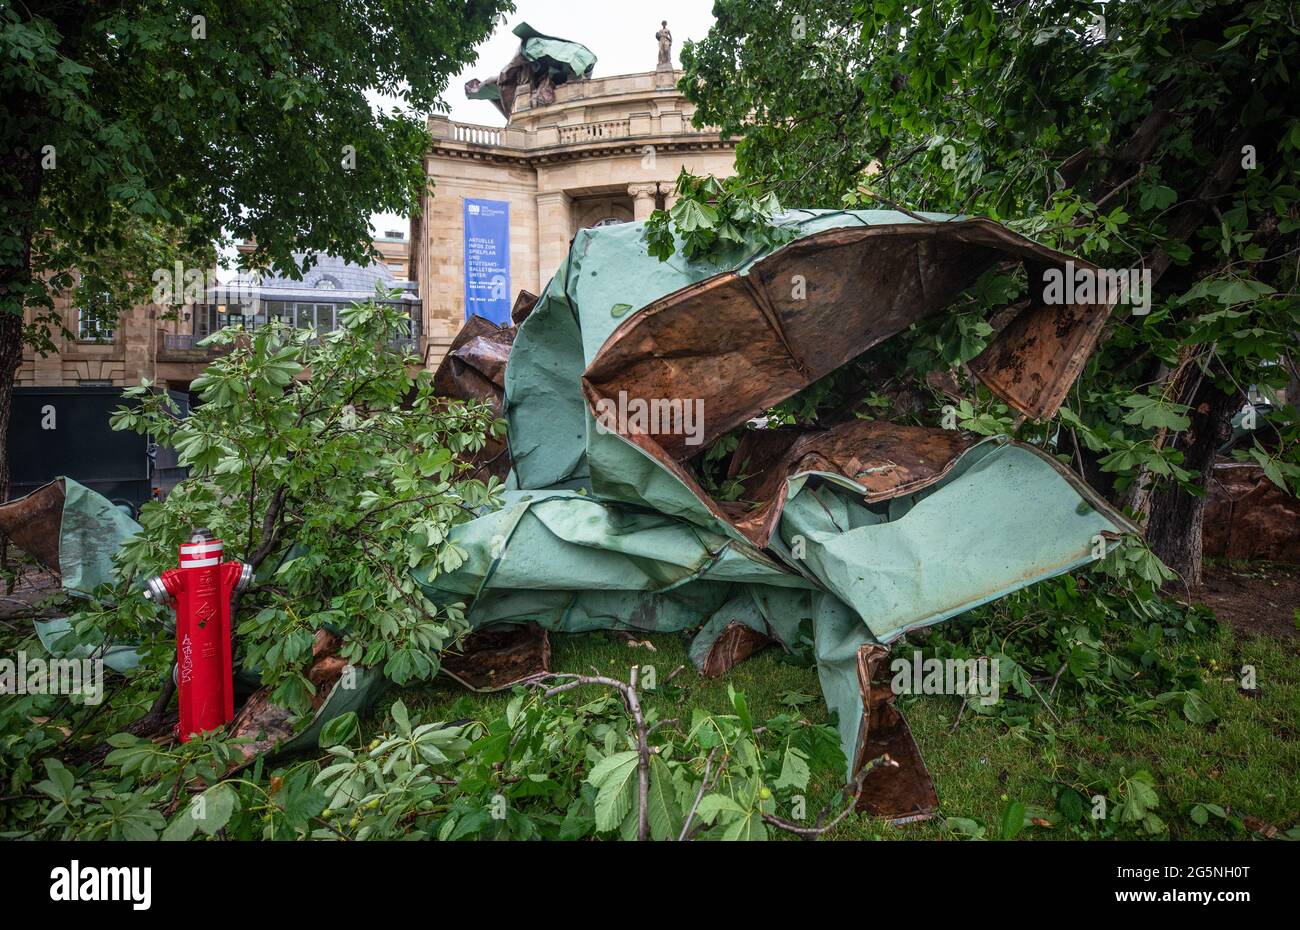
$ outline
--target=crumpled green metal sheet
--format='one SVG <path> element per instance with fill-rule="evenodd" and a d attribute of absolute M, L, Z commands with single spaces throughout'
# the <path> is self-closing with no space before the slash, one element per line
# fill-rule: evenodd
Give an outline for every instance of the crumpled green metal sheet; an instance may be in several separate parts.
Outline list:
<path fill-rule="evenodd" d="M 60 534 L 59 556 L 61 577 L 64 589 L 88 594 L 101 584 L 113 581 L 113 557 L 122 544 L 139 532 L 141 528 L 137 522 L 105 497 L 65 476 L 63 481 L 65 498 Z"/>
<path fill-rule="evenodd" d="M 643 445 L 596 427 L 582 379 L 613 334 L 650 305 L 671 305 L 674 294 L 734 271 L 742 275 L 789 245 L 734 255 L 726 264 L 688 263 L 679 255 L 664 263 L 647 253 L 640 223 L 579 231 L 565 261 L 516 335 L 506 372 L 504 407 L 517 491 L 502 510 L 453 529 L 451 540 L 471 554 L 458 571 L 418 579 L 432 597 L 466 599 L 472 623 L 536 620 L 551 629 L 573 631 L 607 628 L 662 630 L 700 628 L 690 657 L 702 669 L 713 644 L 728 626 L 737 623 L 791 646 L 801 622 L 812 621 L 819 676 L 828 706 L 836 712 L 846 757 L 855 760 L 863 710 L 861 651 L 1093 560 L 1109 540 L 1135 528 L 1066 469 L 1039 450 L 998 438 L 971 444 L 927 486 L 914 491 L 904 483 L 892 499 L 838 473 L 800 472 L 788 476 L 765 551 L 739 531 L 687 476 Z M 792 211 L 781 220 L 793 228 L 793 242 L 846 227 L 904 226 L 923 221 L 894 211 Z M 979 222 L 933 214 L 924 221 L 963 227 L 947 232 L 947 249 L 969 237 L 987 264 L 991 249 L 1006 248 L 1037 261 L 1047 251 Z M 731 580 L 725 590 L 715 590 L 706 552 L 717 552 L 717 540 L 729 540 L 737 553 L 767 552 L 778 575 Z M 671 369 L 679 346 L 658 347 L 651 331 L 635 350 Z M 1097 324 L 1083 308 L 1071 308 L 1075 345 L 1086 347 Z M 528 492 L 547 496 L 545 519 L 521 517 L 516 508 Z M 1039 387 L 1034 403 L 1048 403 L 1060 390 L 1059 379 Z M 687 380 L 673 386 L 677 395 L 690 397 L 694 386 Z M 525 533 L 506 532 L 526 519 L 537 526 Z M 553 494 L 555 487 L 579 487 L 585 494 Z M 685 539 L 707 540 L 704 550 L 682 545 Z"/>
<path fill-rule="evenodd" d="M 454 572 L 416 571 L 415 579 L 434 602 L 471 601 L 470 619 L 475 629 L 501 622 L 533 621 L 551 631 L 582 632 L 605 629 L 645 632 L 677 632 L 704 627 L 692 650 L 702 661 L 727 623 L 738 622 L 792 645 L 801 619 L 809 614 L 810 595 L 821 593 L 811 581 L 792 573 L 758 548 L 668 516 L 597 500 L 582 492 L 558 491 L 505 491 L 503 507 L 453 529 L 450 541 L 465 554 L 465 562 Z"/>
<path fill-rule="evenodd" d="M 532 313 L 519 327 L 506 371 L 505 406 L 511 454 L 520 488 L 546 488 L 588 478 L 587 449 L 589 417 L 581 388 L 581 375 L 589 361 L 625 315 L 666 294 L 725 270 L 723 266 L 706 263 L 692 264 L 676 258 L 664 263 L 646 253 L 640 224 L 629 223 L 579 231 L 567 257 L 544 290 Z"/>
<path fill-rule="evenodd" d="M 571 480 L 591 481 L 589 458 L 597 463 L 598 492 L 608 497 L 711 523 L 707 509 L 677 480 L 637 450 L 619 437 L 597 432 L 582 391 L 582 374 L 617 327 L 649 305 L 679 290 L 733 270 L 742 273 L 779 248 L 767 248 L 737 253 L 729 263 L 687 262 L 679 253 L 665 262 L 647 253 L 642 224 L 628 223 L 578 231 L 567 257 L 545 289 L 531 315 L 519 326 L 506 372 L 505 409 L 511 454 L 520 488 L 549 488 Z M 793 229 L 794 241 L 839 227 L 912 224 L 919 220 L 897 211 L 823 211 L 797 210 L 784 213 L 779 222 Z M 936 223 L 959 218 L 945 214 L 918 214 Z"/>
<path fill-rule="evenodd" d="M 1134 528 L 1086 486 L 1069 480 L 1067 471 L 1037 448 L 1008 441 L 990 440 L 966 451 L 948 477 L 915 494 L 896 498 L 872 510 L 839 483 L 826 482 L 815 488 L 805 485 L 787 501 L 778 529 L 788 552 L 798 546 L 809 569 L 825 586 L 853 608 L 878 642 L 888 643 L 907 632 L 942 621 L 1031 584 L 1087 564 L 1118 534 Z"/>
<path fill-rule="evenodd" d="M 546 63 L 550 67 L 566 71 L 566 79 L 576 79 L 591 74 L 597 60 L 595 53 L 580 43 L 540 33 L 524 21 L 511 30 L 522 42 L 522 53 L 529 61 Z"/>
<path fill-rule="evenodd" d="M 521 41 L 518 51 L 499 73 L 482 81 L 475 79 L 466 83 L 465 92 L 468 99 L 483 99 L 492 101 L 504 116 L 510 117 L 519 86 L 532 86 L 535 106 L 554 102 L 554 87 L 567 81 L 590 77 L 597 59 L 592 51 L 579 43 L 541 33 L 526 23 L 520 23 L 512 31 Z"/>
<path fill-rule="evenodd" d="M 48 620 L 35 620 L 34 625 L 37 636 L 41 644 L 51 656 L 61 659 L 82 659 L 96 657 L 102 658 L 107 667 L 121 674 L 126 674 L 138 666 L 141 658 L 138 648 L 133 645 L 113 644 L 101 650 L 85 644 L 63 641 L 73 631 L 69 618 L 53 618 Z"/>

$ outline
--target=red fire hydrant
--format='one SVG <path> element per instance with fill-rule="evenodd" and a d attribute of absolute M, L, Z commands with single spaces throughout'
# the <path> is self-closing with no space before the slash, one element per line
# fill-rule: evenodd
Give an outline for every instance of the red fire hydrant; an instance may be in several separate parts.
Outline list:
<path fill-rule="evenodd" d="M 148 581 L 145 596 L 158 603 L 175 605 L 176 611 L 177 663 L 173 673 L 178 687 L 179 712 L 178 737 L 186 743 L 193 734 L 219 728 L 234 719 L 231 626 L 231 600 L 233 592 L 245 589 L 252 579 L 252 567 L 239 561 L 222 561 L 223 543 L 206 530 L 196 530 L 189 541 L 180 546 L 178 567 Z"/>

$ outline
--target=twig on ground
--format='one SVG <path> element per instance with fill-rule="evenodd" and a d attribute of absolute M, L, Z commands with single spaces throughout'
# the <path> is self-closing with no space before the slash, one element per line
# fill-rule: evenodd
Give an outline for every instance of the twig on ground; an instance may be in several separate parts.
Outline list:
<path fill-rule="evenodd" d="M 956 732 L 960 724 L 969 701 L 968 697 L 963 696 L 959 711 L 953 725 L 950 729 L 950 734 Z"/>
<path fill-rule="evenodd" d="M 683 841 L 688 837 L 690 828 L 701 801 L 711 786 L 710 773 L 711 763 L 718 748 L 714 747 L 707 755 L 704 775 L 700 788 L 686 818 L 681 831 L 678 837 L 678 841 Z M 721 761 L 714 778 L 721 772 L 726 763 L 729 753 Z"/>
<path fill-rule="evenodd" d="M 763 813 L 762 818 L 766 823 L 809 840 L 815 840 L 831 830 L 855 810 L 864 788 L 866 776 L 877 767 L 898 768 L 899 764 L 886 753 L 864 765 L 855 776 L 853 782 L 845 785 L 841 797 L 847 798 L 849 802 L 834 819 L 822 825 L 821 820 L 825 814 L 825 810 L 816 825 L 807 827 L 790 822 L 771 814 Z"/>

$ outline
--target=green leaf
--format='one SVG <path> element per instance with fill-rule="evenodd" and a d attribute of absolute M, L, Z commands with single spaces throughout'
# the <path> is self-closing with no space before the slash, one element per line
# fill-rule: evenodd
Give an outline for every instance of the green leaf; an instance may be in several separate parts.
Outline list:
<path fill-rule="evenodd" d="M 195 809 L 202 812 L 203 816 L 195 818 L 199 829 L 210 836 L 214 835 L 226 825 L 236 806 L 238 796 L 228 783 L 222 782 L 210 788 L 201 795 L 202 803 Z"/>
<path fill-rule="evenodd" d="M 722 833 L 722 839 L 728 841 L 762 841 L 767 839 L 767 831 L 759 810 L 751 809 L 738 818 L 727 823 Z"/>
<path fill-rule="evenodd" d="M 1074 822 L 1082 820 L 1085 812 L 1085 802 L 1083 796 L 1073 788 L 1066 788 L 1061 791 L 1056 800 L 1056 808 L 1066 820 Z"/>
<path fill-rule="evenodd" d="M 1182 707 L 1183 714 L 1190 722 L 1200 725 L 1208 723 L 1218 716 L 1205 700 L 1200 692 L 1193 690 L 1187 690 Z"/>
<path fill-rule="evenodd" d="M 1140 822 L 1160 803 L 1149 773 L 1140 771 L 1131 778 L 1124 781 L 1122 788 L 1123 800 L 1116 810 L 1118 818 L 1121 822 Z"/>
<path fill-rule="evenodd" d="M 637 766 L 639 758 L 637 751 L 622 751 L 606 757 L 592 769 L 587 781 L 598 789 L 594 806 L 596 829 L 603 832 L 616 829 L 624 820 L 636 799 L 637 787 Z"/>
<path fill-rule="evenodd" d="M 959 817 L 948 817 L 945 822 L 949 830 L 955 834 L 976 839 L 983 838 L 986 832 L 984 826 L 972 819 Z"/>
<path fill-rule="evenodd" d="M 711 793 L 702 798 L 697 808 L 697 816 L 705 823 L 711 825 L 721 813 L 732 813 L 744 816 L 745 810 L 730 797 L 719 793 Z"/>
<path fill-rule="evenodd" d="M 1149 430 L 1165 428 L 1175 431 L 1185 431 L 1190 425 L 1190 419 L 1184 414 L 1189 410 L 1186 406 L 1170 402 L 1156 395 L 1140 394 L 1132 394 L 1122 400 L 1123 405 L 1130 408 L 1131 412 L 1125 415 L 1123 422 Z"/>
<path fill-rule="evenodd" d="M 657 754 L 653 754 L 650 759 L 649 795 L 647 805 L 647 815 L 652 839 L 658 841 L 676 838 L 681 828 L 683 816 L 678 803 L 670 769 L 665 761 Z"/>
<path fill-rule="evenodd" d="M 1173 189 L 1162 185 L 1152 185 L 1141 188 L 1140 205 L 1143 210 L 1151 209 L 1162 210 L 1172 205 L 1177 199 L 1177 194 Z"/>
<path fill-rule="evenodd" d="M 400 699 L 392 705 L 391 712 L 392 717 L 398 728 L 399 732 L 402 736 L 410 736 L 411 732 L 411 725 L 407 708 Z"/>
<path fill-rule="evenodd" d="M 787 746 L 783 759 L 780 773 L 773 785 L 774 789 L 792 788 L 803 789 L 807 787 L 811 773 L 805 754 L 792 746 Z"/>
<path fill-rule="evenodd" d="M 745 734 L 749 734 L 753 729 L 753 724 L 744 693 L 735 691 L 729 683 L 727 691 L 731 703 L 739 718 Z"/>
<path fill-rule="evenodd" d="M 671 215 L 678 229 L 684 233 L 688 233 L 708 229 L 713 229 L 717 224 L 719 217 L 718 211 L 708 204 L 688 199 L 682 199 L 672 208 Z"/>
<path fill-rule="evenodd" d="M 75 778 L 59 759 L 52 757 L 47 757 L 42 760 L 48 776 L 49 780 L 57 790 L 57 793 L 51 793 L 59 800 L 66 800 L 71 797 L 75 784 Z"/>
<path fill-rule="evenodd" d="M 1025 805 L 1019 801 L 1011 800 L 1005 805 L 1000 822 L 1000 837 L 1004 840 L 1014 839 L 1021 831 L 1025 824 Z"/>
<path fill-rule="evenodd" d="M 359 733 L 359 723 L 357 715 L 354 711 L 349 711 L 327 722 L 322 728 L 318 737 L 318 746 L 323 749 L 350 742 Z"/>

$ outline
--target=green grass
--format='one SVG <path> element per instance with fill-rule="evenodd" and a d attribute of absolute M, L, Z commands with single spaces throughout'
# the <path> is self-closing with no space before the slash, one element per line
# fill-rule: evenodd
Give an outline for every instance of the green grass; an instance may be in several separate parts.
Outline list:
<path fill-rule="evenodd" d="M 1155 812 L 1168 824 L 1170 838 L 1218 839 L 1240 836 L 1216 818 L 1199 827 L 1187 815 L 1196 803 L 1212 803 L 1287 829 L 1300 821 L 1300 654 L 1297 641 L 1262 637 L 1239 638 L 1225 626 L 1210 635 L 1182 648 L 1195 656 L 1208 682 L 1207 699 L 1219 717 L 1208 725 L 1195 725 L 1178 716 L 1151 723 L 1083 711 L 1059 692 L 1053 705 L 1062 722 L 1052 739 L 1043 735 L 1051 716 L 1041 705 L 1026 726 L 1012 729 L 998 719 L 966 713 L 954 731 L 959 699 L 929 695 L 904 699 L 902 706 L 934 779 L 945 816 L 974 819 L 995 835 L 1008 799 L 1042 810 L 1054 826 L 1027 828 L 1020 836 L 1033 839 L 1080 837 L 1053 815 L 1053 784 L 1070 784 L 1089 796 L 1095 786 L 1118 781 L 1122 773 L 1145 769 L 1154 776 L 1160 803 Z M 654 664 L 661 683 L 679 665 L 687 666 L 671 682 L 678 688 L 670 700 L 647 693 L 646 705 L 688 723 L 693 707 L 729 714 L 728 685 L 746 694 L 756 722 L 785 710 L 780 698 L 793 691 L 818 697 L 800 708 L 811 722 L 827 722 L 815 670 L 786 663 L 777 649 L 768 649 L 715 680 L 702 679 L 688 662 L 684 641 L 673 635 L 652 636 L 655 653 L 599 633 L 552 636 L 552 669 L 558 672 L 599 673 L 626 680 L 632 664 Z M 487 717 L 503 710 L 510 693 L 473 694 L 446 678 L 400 692 L 415 719 L 446 719 L 449 715 Z M 949 836 L 943 820 L 895 827 L 853 814 L 831 836 L 840 839 L 917 839 Z M 1256 666 L 1260 695 L 1253 699 L 1239 692 L 1234 669 L 1244 663 Z M 818 808 L 839 787 L 829 774 L 810 793 L 809 808 Z M 375 714 L 385 715 L 389 700 L 383 700 Z"/>

